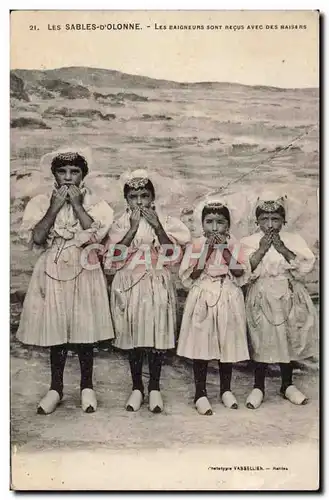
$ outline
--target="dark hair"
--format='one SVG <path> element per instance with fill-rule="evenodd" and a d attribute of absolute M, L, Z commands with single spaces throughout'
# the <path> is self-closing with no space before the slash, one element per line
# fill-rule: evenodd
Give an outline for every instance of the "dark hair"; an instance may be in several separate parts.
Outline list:
<path fill-rule="evenodd" d="M 257 207 L 256 210 L 255 214 L 256 216 L 256 220 L 258 220 L 258 219 L 262 214 L 275 213 L 279 214 L 283 218 L 284 222 L 285 225 L 286 221 L 286 217 L 285 210 L 283 206 L 279 206 L 275 211 L 270 212 L 262 209 L 263 208 Z"/>
<path fill-rule="evenodd" d="M 124 198 L 127 199 L 127 198 L 129 191 L 133 190 L 146 189 L 150 191 L 152 196 L 153 201 L 155 198 L 155 191 L 153 183 L 148 179 L 147 184 L 146 182 L 145 186 L 136 188 L 132 187 L 127 184 L 124 185 L 124 189 L 123 190 L 124 194 Z"/>
<path fill-rule="evenodd" d="M 203 208 L 202 213 L 202 224 L 207 214 L 214 214 L 223 215 L 226 219 L 228 222 L 229 228 L 231 223 L 230 217 L 230 213 L 227 207 L 223 205 L 213 206 L 215 205 L 207 205 Z"/>
<path fill-rule="evenodd" d="M 61 153 L 54 157 L 51 163 L 51 170 L 53 175 L 57 169 L 62 167 L 66 165 L 76 166 L 80 168 L 82 172 L 83 177 L 87 176 L 88 170 L 88 166 L 87 162 L 85 158 L 79 154 L 75 152 L 70 152 L 66 153 Z"/>

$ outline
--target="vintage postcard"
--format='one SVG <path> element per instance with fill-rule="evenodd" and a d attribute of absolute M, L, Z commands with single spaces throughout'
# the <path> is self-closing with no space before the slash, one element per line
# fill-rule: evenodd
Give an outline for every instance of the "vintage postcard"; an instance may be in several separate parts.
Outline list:
<path fill-rule="evenodd" d="M 11 490 L 44 490 L 313 491 L 318 490 L 320 473 L 319 422 L 319 204 L 319 11 L 41 11 L 16 10 L 11 13 L 10 68 L 11 190 L 10 194 L 11 240 L 10 330 L 11 340 Z"/>

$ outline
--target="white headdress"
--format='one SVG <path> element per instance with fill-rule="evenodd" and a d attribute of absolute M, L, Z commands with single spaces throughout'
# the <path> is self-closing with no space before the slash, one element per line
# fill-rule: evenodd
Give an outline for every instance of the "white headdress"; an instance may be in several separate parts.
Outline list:
<path fill-rule="evenodd" d="M 286 194 L 279 196 L 273 192 L 266 192 L 257 198 L 255 206 L 255 217 L 256 213 L 257 207 L 266 212 L 276 212 L 280 207 L 284 209 L 286 218 L 287 218 L 288 214 L 287 215 L 288 207 L 288 198 Z"/>
<path fill-rule="evenodd" d="M 271 186 L 271 189 L 265 189 L 258 186 L 246 192 L 249 202 L 249 208 L 246 214 L 248 222 L 249 233 L 253 233 L 259 230 L 256 218 L 256 210 L 259 208 L 267 212 L 276 212 L 281 206 L 285 212 L 285 221 L 288 221 L 290 200 L 287 195 L 280 186 Z"/>
<path fill-rule="evenodd" d="M 316 194 L 316 190 L 306 186 L 289 188 L 289 193 L 283 185 L 276 184 L 271 186 L 270 190 L 264 190 L 264 186 L 253 186 L 247 194 L 249 201 L 249 205 L 248 224 L 250 233 L 257 231 L 256 220 L 256 211 L 257 207 L 267 210 L 272 211 L 276 209 L 280 206 L 284 207 L 286 222 L 285 231 L 296 232 L 300 233 L 310 244 L 313 244 L 317 237 L 318 231 L 318 211 Z"/>
<path fill-rule="evenodd" d="M 242 230 L 245 224 L 245 216 L 248 204 L 245 196 L 244 197 L 243 192 L 226 195 L 211 195 L 204 198 L 196 205 L 194 212 L 194 220 L 196 229 L 196 233 L 202 234 L 202 211 L 207 206 L 216 208 L 225 207 L 227 208 L 230 214 L 230 218 L 231 226 L 235 235 L 241 237 L 245 235 L 246 231 Z"/>
<path fill-rule="evenodd" d="M 84 157 L 90 170 L 92 163 L 92 156 L 90 147 L 75 145 L 64 147 L 52 152 L 47 153 L 41 157 L 39 164 L 39 168 L 32 171 L 30 176 L 28 178 L 24 178 L 14 183 L 12 191 L 14 193 L 14 197 L 21 197 L 26 196 L 31 197 L 53 191 L 54 184 L 54 178 L 52 174 L 51 167 L 52 160 L 59 154 L 65 154 L 74 152 Z"/>
<path fill-rule="evenodd" d="M 122 174 L 120 178 L 120 183 L 122 187 L 122 188 L 126 185 L 134 189 L 144 188 L 148 181 L 151 181 L 153 185 L 153 183 L 147 170 L 143 169 L 137 169 L 133 171 L 127 171 Z"/>
<path fill-rule="evenodd" d="M 40 163 L 40 173 L 46 178 L 52 177 L 51 166 L 53 159 L 57 156 L 62 155 L 66 155 L 70 153 L 76 153 L 83 157 L 86 161 L 89 171 L 92 166 L 92 152 L 90 147 L 85 146 L 73 145 L 69 145 L 71 146 L 66 146 L 55 151 L 46 154 L 41 158 Z"/>
<path fill-rule="evenodd" d="M 150 180 L 154 187 L 155 193 L 155 203 L 157 208 L 165 210 L 168 213 L 172 213 L 179 212 L 179 208 L 187 201 L 182 188 L 183 179 L 166 176 L 154 170 L 150 171 L 146 169 L 137 169 L 133 170 L 128 170 L 122 174 L 119 181 L 122 192 L 125 184 L 127 184 L 137 189 L 145 186 L 148 180 Z"/>

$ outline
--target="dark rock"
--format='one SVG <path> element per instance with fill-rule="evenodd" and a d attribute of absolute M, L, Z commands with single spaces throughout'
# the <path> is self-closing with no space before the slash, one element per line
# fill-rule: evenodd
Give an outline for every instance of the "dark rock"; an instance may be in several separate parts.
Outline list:
<path fill-rule="evenodd" d="M 40 87 L 36 85 L 32 85 L 29 89 L 30 94 L 32 94 L 39 98 L 44 99 L 54 99 L 57 97 L 56 93 L 49 91 L 42 87 Z"/>
<path fill-rule="evenodd" d="M 25 84 L 22 78 L 19 78 L 16 74 L 11 72 L 10 75 L 10 97 L 29 102 L 30 100 L 29 96 L 25 89 Z"/>
<path fill-rule="evenodd" d="M 149 101 L 148 97 L 133 93 L 126 93 L 122 92 L 115 94 L 111 93 L 107 94 L 103 94 L 98 92 L 93 92 L 93 96 L 95 100 L 109 100 L 119 102 L 117 101 L 121 102 L 124 100 L 132 101 L 137 102 L 147 102 Z"/>
<path fill-rule="evenodd" d="M 172 120 L 172 117 L 164 115 L 157 115 L 143 114 L 140 120 L 147 121 L 160 121 L 165 120 L 163 121 Z"/>
<path fill-rule="evenodd" d="M 111 99 L 117 100 L 117 94 L 111 94 L 113 93 L 107 94 L 103 94 L 98 92 L 94 92 L 93 95 L 94 99 L 97 100 L 109 100 L 107 99 L 113 100 Z"/>
<path fill-rule="evenodd" d="M 12 119 L 10 124 L 11 128 L 21 128 L 40 129 L 51 129 L 44 121 L 38 118 L 30 117 L 17 117 L 19 118 Z"/>
<path fill-rule="evenodd" d="M 44 79 L 37 82 L 39 87 L 43 87 L 48 91 L 57 93 L 62 97 L 70 99 L 89 98 L 91 95 L 89 89 L 81 85 L 71 83 L 58 79 Z"/>
<path fill-rule="evenodd" d="M 98 110 L 88 108 L 84 109 L 73 109 L 65 107 L 59 108 L 53 107 L 49 107 L 44 111 L 44 116 L 52 116 L 56 115 L 65 117 L 70 118 L 78 118 L 76 117 L 91 119 L 111 120 L 116 118 L 116 114 L 103 114 Z"/>
<path fill-rule="evenodd" d="M 105 120 L 109 120 L 108 121 L 116 118 L 116 115 L 114 113 L 111 113 L 107 114 L 104 115 L 100 114 L 101 115 L 101 119 Z"/>
<path fill-rule="evenodd" d="M 144 96 L 139 95 L 134 93 L 119 93 L 115 96 L 117 96 L 117 98 L 123 99 L 131 101 L 147 102 L 148 100 L 148 98 Z"/>
<path fill-rule="evenodd" d="M 30 172 L 26 172 L 28 173 L 20 173 L 16 175 L 16 180 L 19 180 L 25 177 L 29 177 L 33 174 Z"/>
<path fill-rule="evenodd" d="M 117 94 L 104 94 L 97 92 L 93 92 L 93 96 L 96 101 L 100 103 L 118 107 L 126 106 L 121 98 L 119 98 Z"/>
<path fill-rule="evenodd" d="M 213 137 L 215 138 L 211 138 L 207 140 L 207 143 L 210 144 L 216 142 L 221 142 L 221 139 L 217 137 Z"/>

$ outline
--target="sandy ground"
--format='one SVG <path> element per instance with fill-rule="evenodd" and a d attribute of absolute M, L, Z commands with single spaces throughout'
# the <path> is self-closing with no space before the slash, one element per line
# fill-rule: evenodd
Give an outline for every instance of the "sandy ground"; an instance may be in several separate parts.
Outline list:
<path fill-rule="evenodd" d="M 147 401 L 138 413 L 129 413 L 124 410 L 124 404 L 130 389 L 128 363 L 119 353 L 104 354 L 95 358 L 95 378 L 99 407 L 95 414 L 84 414 L 80 408 L 78 360 L 74 354 L 68 358 L 65 374 L 65 395 L 62 403 L 53 415 L 41 416 L 36 414 L 36 405 L 48 388 L 49 370 L 47 357 L 31 351 L 28 359 L 14 355 L 11 359 L 12 383 L 11 387 L 12 465 L 12 485 L 14 489 L 198 489 L 297 488 L 301 485 L 309 490 L 317 487 L 318 433 L 318 372 L 296 373 L 295 382 L 310 398 L 309 405 L 297 407 L 282 399 L 278 393 L 280 382 L 276 376 L 268 378 L 266 400 L 258 411 L 248 410 L 243 403 L 252 385 L 252 376 L 245 371 L 234 370 L 233 388 L 241 407 L 237 411 L 224 408 L 219 399 L 217 373 L 211 368 L 208 378 L 208 392 L 215 414 L 210 417 L 199 416 L 193 406 L 193 384 L 191 368 L 177 360 L 163 367 L 162 390 L 165 403 L 165 412 L 157 416 L 148 411 Z M 214 471 L 208 467 L 234 465 L 268 465 L 268 472 Z M 274 465 L 281 467 L 287 464 L 289 471 L 272 471 Z M 145 384 L 148 375 L 145 365 Z"/>

